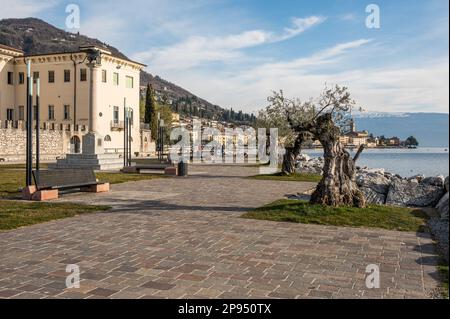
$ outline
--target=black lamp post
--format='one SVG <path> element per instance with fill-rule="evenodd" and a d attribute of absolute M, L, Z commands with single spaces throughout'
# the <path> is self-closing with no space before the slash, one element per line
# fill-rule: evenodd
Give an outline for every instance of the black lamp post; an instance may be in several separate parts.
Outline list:
<path fill-rule="evenodd" d="M 131 138 L 131 114 L 130 110 L 131 109 L 126 106 L 126 98 L 124 98 L 124 150 L 123 154 L 124 162 L 124 167 L 129 166 L 130 166 L 131 162 L 132 143 Z"/>
<path fill-rule="evenodd" d="M 39 136 L 40 130 L 40 80 L 38 77 L 36 80 L 36 168 L 34 169 L 39 170 L 40 168 L 40 134 Z"/>
<path fill-rule="evenodd" d="M 27 129 L 26 140 L 26 185 L 27 187 L 32 185 L 32 135 L 33 123 L 32 100 L 32 88 L 33 86 L 31 74 L 31 61 L 27 59 L 26 63 L 27 75 L 27 91 L 26 95 L 27 115 L 27 121 L 26 125 Z"/>

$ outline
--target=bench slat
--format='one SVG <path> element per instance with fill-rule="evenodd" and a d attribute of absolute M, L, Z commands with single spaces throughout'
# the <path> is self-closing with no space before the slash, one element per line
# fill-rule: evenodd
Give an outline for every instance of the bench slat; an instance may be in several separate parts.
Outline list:
<path fill-rule="evenodd" d="M 73 188 L 98 184 L 96 178 L 95 174 L 93 170 L 79 169 L 59 169 L 57 170 L 41 170 L 33 171 L 33 175 L 35 182 L 35 184 L 38 190 L 47 189 L 52 189 Z"/>

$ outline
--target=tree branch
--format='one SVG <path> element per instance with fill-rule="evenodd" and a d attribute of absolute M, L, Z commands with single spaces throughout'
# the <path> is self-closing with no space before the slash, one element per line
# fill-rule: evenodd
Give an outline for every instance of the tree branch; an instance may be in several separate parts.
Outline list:
<path fill-rule="evenodd" d="M 361 154 L 365 148 L 365 144 L 361 144 L 359 148 L 353 159 L 354 162 L 356 163 L 356 162 L 359 158 Z"/>

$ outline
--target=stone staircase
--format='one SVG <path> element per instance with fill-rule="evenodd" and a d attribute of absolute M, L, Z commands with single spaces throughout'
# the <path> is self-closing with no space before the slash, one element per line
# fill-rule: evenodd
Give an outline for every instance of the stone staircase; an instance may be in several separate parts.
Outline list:
<path fill-rule="evenodd" d="M 119 170 L 123 168 L 123 158 L 118 154 L 97 154 L 93 155 L 73 154 L 67 154 L 65 158 L 61 159 L 57 159 L 57 163 L 49 164 L 49 169 L 90 169 L 103 171 L 106 170 Z"/>

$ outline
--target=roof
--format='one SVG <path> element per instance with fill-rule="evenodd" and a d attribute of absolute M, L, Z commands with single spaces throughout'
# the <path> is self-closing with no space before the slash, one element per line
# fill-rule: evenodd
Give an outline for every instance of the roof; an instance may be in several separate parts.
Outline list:
<path fill-rule="evenodd" d="M 73 54 L 86 53 L 86 51 L 84 50 L 78 50 L 74 51 L 66 51 L 54 52 L 39 54 L 26 54 L 22 57 L 32 57 L 47 56 L 51 55 L 68 54 Z M 106 53 L 102 50 L 104 55 L 105 54 L 117 59 L 122 60 L 129 62 L 145 67 L 147 67 L 147 65 L 131 60 L 127 58 L 119 57 L 115 55 Z"/>
<path fill-rule="evenodd" d="M 22 50 L 5 45 L 1 44 L 0 43 L 0 48 L 3 49 L 13 51 L 18 53 L 22 53 L 23 54 L 24 52 Z"/>

